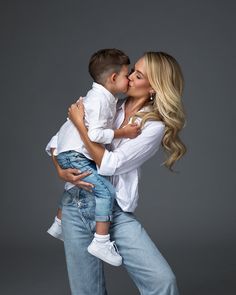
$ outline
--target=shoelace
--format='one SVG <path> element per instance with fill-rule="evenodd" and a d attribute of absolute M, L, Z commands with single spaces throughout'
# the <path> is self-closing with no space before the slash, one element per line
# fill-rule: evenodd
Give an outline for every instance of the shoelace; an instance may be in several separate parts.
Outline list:
<path fill-rule="evenodd" d="M 110 242 L 109 248 L 113 254 L 117 254 L 115 255 L 119 254 L 118 248 L 117 247 L 115 243 L 115 241 L 111 241 L 113 242 Z"/>

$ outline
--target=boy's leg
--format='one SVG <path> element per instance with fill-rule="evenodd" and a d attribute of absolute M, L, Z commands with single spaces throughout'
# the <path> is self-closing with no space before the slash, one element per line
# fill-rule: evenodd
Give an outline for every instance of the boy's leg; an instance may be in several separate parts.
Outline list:
<path fill-rule="evenodd" d="M 57 212 L 53 223 L 47 231 L 47 233 L 54 237 L 63 241 L 62 226 L 61 227 L 62 211 L 62 201 L 60 197 L 60 200 L 58 204 Z M 66 155 L 62 154 L 61 153 L 59 157 L 60 159 L 61 165 L 60 165 L 62 169 L 71 168 L 68 166 L 68 162 L 66 158 Z"/>
<path fill-rule="evenodd" d="M 55 216 L 53 224 L 50 227 L 46 232 L 55 238 L 59 239 L 63 241 L 63 236 L 61 223 L 62 215 L 62 197 L 61 197 L 59 202 L 56 216 Z"/>
<path fill-rule="evenodd" d="M 72 189 L 64 193 L 62 223 L 64 238 L 64 243 L 69 279 L 72 295 L 86 294 L 101 295 L 107 294 L 105 286 L 103 267 L 102 261 L 93 256 L 88 253 L 87 248 L 91 241 L 92 241 L 95 227 L 94 215 L 95 207 L 95 201 L 94 196 L 84 191 L 80 198 L 78 187 Z"/>
<path fill-rule="evenodd" d="M 83 180 L 94 184 L 94 192 L 96 203 L 95 213 L 96 229 L 96 233 L 94 234 L 94 238 L 91 243 L 88 247 L 88 252 L 93 255 L 114 266 L 120 266 L 122 263 L 122 258 L 119 254 L 113 242 L 110 241 L 109 226 L 110 228 L 110 221 L 112 217 L 112 213 L 115 194 L 115 190 L 109 181 L 96 173 L 98 172 L 91 167 L 90 170 L 92 174 L 84 178 Z"/>
<path fill-rule="evenodd" d="M 55 238 L 59 239 L 63 241 L 63 236 L 61 222 L 62 214 L 62 210 L 63 209 L 59 208 L 57 209 L 57 213 L 53 223 L 47 231 L 47 233 L 54 237 Z"/>
<path fill-rule="evenodd" d="M 113 205 L 115 197 L 116 191 L 115 193 L 115 189 L 111 183 L 104 177 L 98 174 L 96 168 L 93 163 L 92 164 L 89 160 L 86 166 L 84 165 L 81 167 L 79 163 L 73 167 L 78 169 L 82 172 L 86 171 L 90 171 L 92 173 L 89 175 L 82 179 L 85 181 L 91 183 L 94 185 L 93 192 L 95 196 L 96 200 L 95 219 L 96 221 L 101 222 L 108 222 L 108 226 L 112 218 Z"/>
<path fill-rule="evenodd" d="M 61 153 L 57 156 L 57 160 L 61 168 L 65 169 L 70 168 L 74 168 L 79 170 L 82 172 L 90 171 L 92 173 L 83 179 L 83 181 L 92 183 L 95 186 L 93 190 L 96 198 L 96 208 L 95 215 L 96 221 L 102 222 L 102 224 L 98 224 L 99 228 L 97 229 L 105 232 L 108 226 L 109 229 L 109 223 L 106 225 L 103 224 L 103 222 L 109 222 L 111 219 L 113 207 L 115 196 L 115 189 L 112 185 L 106 178 L 102 176 L 97 173 L 96 164 L 91 160 L 87 158 L 83 155 L 75 151 L 69 151 Z"/>
<path fill-rule="evenodd" d="M 111 183 L 105 178 L 99 175 L 97 172 L 95 164 L 91 161 L 85 158 L 87 160 L 71 162 L 72 167 L 78 169 L 82 172 L 90 170 L 91 174 L 83 179 L 85 181 L 94 184 L 93 192 L 95 196 L 96 204 L 95 210 L 96 232 L 94 235 L 94 238 L 91 243 L 88 247 L 88 252 L 93 255 L 112 265 L 116 266 L 120 266 L 122 263 L 122 258 L 117 251 L 116 247 L 114 246 L 114 242 L 110 241 L 109 229 L 110 223 L 112 216 L 113 205 L 115 196 L 115 190 Z"/>
<path fill-rule="evenodd" d="M 94 184 L 93 192 L 96 200 L 95 219 L 97 222 L 96 228 L 97 230 L 95 234 L 92 242 L 88 248 L 89 253 L 113 265 L 118 266 L 122 264 L 122 258 L 117 252 L 113 242 L 110 242 L 109 227 L 112 214 L 114 198 L 115 198 L 115 190 L 111 183 L 105 178 L 99 175 L 97 172 L 95 163 L 84 156 L 78 153 L 73 151 L 69 151 L 58 155 L 58 162 L 62 168 L 74 168 L 79 170 L 82 172 L 89 171 L 92 173 L 83 179 L 83 181 L 88 182 Z M 85 192 L 82 189 L 81 192 Z"/>
<path fill-rule="evenodd" d="M 56 217 L 60 220 L 62 219 L 62 208 L 58 208 L 57 211 Z"/>
<path fill-rule="evenodd" d="M 105 222 L 97 221 L 96 224 L 96 233 L 100 235 L 108 235 L 109 232 L 110 222 Z"/>
<path fill-rule="evenodd" d="M 164 258 L 141 225 L 131 213 L 126 213 L 119 209 L 115 209 L 113 212 L 113 221 L 110 228 L 111 237 L 115 239 L 119 249 L 119 251 L 123 258 L 123 264 L 139 290 L 140 294 L 157 295 L 179 295 L 175 277 L 170 267 Z M 117 208 L 117 205 L 114 206 Z"/>

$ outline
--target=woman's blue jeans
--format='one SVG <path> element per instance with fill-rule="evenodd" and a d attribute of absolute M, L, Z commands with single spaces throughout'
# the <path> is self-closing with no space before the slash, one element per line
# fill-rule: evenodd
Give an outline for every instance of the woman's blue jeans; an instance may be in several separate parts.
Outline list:
<path fill-rule="evenodd" d="M 78 187 L 74 187 L 64 193 L 62 201 L 63 205 L 62 216 L 62 225 L 67 266 L 71 290 L 73 295 L 103 295 L 107 294 L 105 283 L 102 261 L 88 253 L 87 248 L 92 241 L 95 230 L 95 198 L 93 194 L 79 189 Z M 115 240 L 120 253 L 123 258 L 123 265 L 134 282 L 142 295 L 177 295 L 178 293 L 175 276 L 166 261 L 158 250 L 141 225 L 135 218 L 133 214 L 123 212 L 115 201 L 113 212 L 113 219 L 110 228 L 111 239 Z"/>

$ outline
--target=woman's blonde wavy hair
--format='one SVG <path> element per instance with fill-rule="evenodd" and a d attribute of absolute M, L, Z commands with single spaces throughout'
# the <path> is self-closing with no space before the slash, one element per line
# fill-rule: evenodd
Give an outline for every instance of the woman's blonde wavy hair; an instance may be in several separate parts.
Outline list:
<path fill-rule="evenodd" d="M 164 137 L 163 135 L 162 144 L 166 155 L 166 159 L 163 164 L 171 170 L 176 161 L 180 159 L 186 152 L 186 147 L 180 139 L 179 137 L 179 133 L 185 124 L 185 115 L 182 102 L 183 85 L 184 83 L 183 75 L 180 67 L 177 61 L 173 57 L 166 53 L 162 52 L 146 52 L 143 57 L 145 61 L 148 80 L 155 93 L 153 100 L 149 102 L 153 107 L 153 111 L 146 113 L 140 113 L 135 115 L 142 118 L 142 125 L 148 120 L 160 120 L 164 122 L 165 126 Z"/>

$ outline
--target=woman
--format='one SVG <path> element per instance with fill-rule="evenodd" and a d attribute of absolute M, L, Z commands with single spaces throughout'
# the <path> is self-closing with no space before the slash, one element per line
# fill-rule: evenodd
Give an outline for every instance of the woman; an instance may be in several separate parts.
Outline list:
<path fill-rule="evenodd" d="M 83 121 L 83 107 L 82 103 L 72 105 L 69 109 L 69 116 L 78 129 L 87 149 L 97 165 L 100 174 L 112 176 L 111 180 L 117 191 L 117 199 L 113 212 L 113 220 L 110 230 L 111 238 L 115 240 L 123 260 L 123 264 L 139 290 L 140 294 L 157 295 L 174 295 L 178 294 L 175 277 L 169 266 L 143 228 L 133 215 L 138 199 L 138 171 L 140 166 L 156 152 L 161 143 L 167 155 L 165 164 L 171 171 L 174 164 L 185 152 L 185 147 L 179 137 L 179 132 L 183 127 L 185 118 L 181 101 L 183 86 L 183 79 L 180 67 L 174 58 L 164 52 L 147 52 L 142 58 L 138 60 L 133 71 L 129 76 L 129 87 L 126 102 L 118 109 L 113 128 L 121 128 L 131 121 L 141 124 L 142 130 L 140 135 L 134 139 L 120 139 L 114 140 L 110 152 L 100 145 L 90 141 L 87 135 L 87 131 Z M 71 289 L 73 294 L 106 294 L 102 262 L 88 253 L 87 248 L 93 238 L 95 227 L 94 215 L 95 201 L 93 195 L 90 191 L 91 185 L 81 181 L 85 174 L 74 175 L 72 170 L 62 170 L 57 166 L 58 172 L 61 178 L 76 185 L 64 193 L 62 222 L 66 257 Z M 80 191 L 79 187 L 85 189 Z"/>

